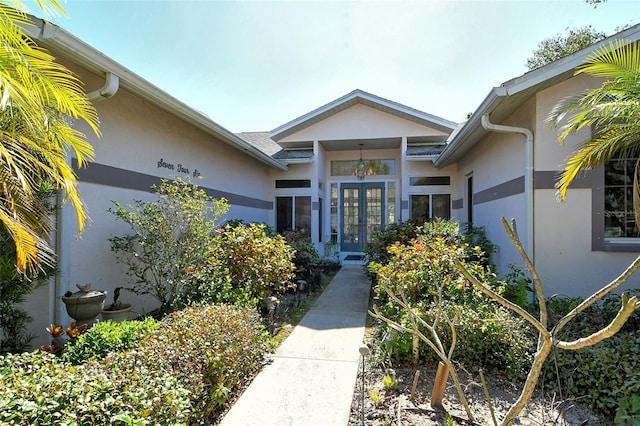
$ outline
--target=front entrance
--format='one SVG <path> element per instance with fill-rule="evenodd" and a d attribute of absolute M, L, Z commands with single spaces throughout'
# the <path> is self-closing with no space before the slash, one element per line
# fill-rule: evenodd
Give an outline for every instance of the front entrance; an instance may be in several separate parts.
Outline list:
<path fill-rule="evenodd" d="M 340 203 L 342 207 L 341 222 L 341 252 L 362 252 L 366 243 L 374 232 L 381 230 L 384 224 L 385 200 L 385 183 L 345 183 L 341 185 L 340 198 Z"/>

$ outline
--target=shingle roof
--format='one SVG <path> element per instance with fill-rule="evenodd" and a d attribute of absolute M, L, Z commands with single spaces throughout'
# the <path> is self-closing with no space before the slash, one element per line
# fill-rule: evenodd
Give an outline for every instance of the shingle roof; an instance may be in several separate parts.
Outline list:
<path fill-rule="evenodd" d="M 270 138 L 268 132 L 241 132 L 235 134 L 242 139 L 266 154 L 273 157 L 277 152 L 282 151 L 282 147 Z"/>

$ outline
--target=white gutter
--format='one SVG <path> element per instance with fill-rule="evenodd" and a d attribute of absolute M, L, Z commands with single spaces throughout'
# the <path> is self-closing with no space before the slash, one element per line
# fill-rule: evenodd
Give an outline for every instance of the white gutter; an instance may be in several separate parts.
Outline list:
<path fill-rule="evenodd" d="M 94 103 L 102 100 L 107 99 L 115 95 L 119 87 L 119 78 L 114 74 L 108 71 L 106 75 L 106 80 L 104 86 L 97 90 L 87 93 L 87 97 L 90 101 Z"/>
<path fill-rule="evenodd" d="M 27 34 L 39 44 L 46 48 L 68 56 L 72 61 L 92 72 L 99 74 L 104 72 L 111 73 L 119 77 L 119 87 L 140 97 L 182 119 L 209 134 L 267 165 L 281 171 L 287 171 L 286 166 L 248 143 L 221 126 L 202 113 L 185 104 L 152 84 L 56 25 L 40 19 L 32 17 L 35 26 L 28 26 L 24 28 Z"/>
<path fill-rule="evenodd" d="M 503 133 L 521 134 L 525 136 L 525 180 L 524 187 L 526 203 L 525 217 L 526 225 L 526 234 L 527 238 L 526 251 L 532 263 L 535 264 L 534 251 L 534 188 L 533 184 L 534 170 L 534 154 L 533 147 L 534 137 L 532 132 L 526 128 L 493 124 L 489 120 L 489 114 L 487 113 L 482 115 L 481 121 L 482 125 L 485 130 Z"/>
<path fill-rule="evenodd" d="M 309 164 L 313 163 L 313 158 L 292 158 L 290 159 L 285 159 L 281 160 L 286 164 L 288 165 L 291 164 Z"/>
<path fill-rule="evenodd" d="M 407 155 L 406 158 L 407 161 L 431 161 L 433 162 L 439 158 L 439 154 L 431 154 L 427 155 Z"/>

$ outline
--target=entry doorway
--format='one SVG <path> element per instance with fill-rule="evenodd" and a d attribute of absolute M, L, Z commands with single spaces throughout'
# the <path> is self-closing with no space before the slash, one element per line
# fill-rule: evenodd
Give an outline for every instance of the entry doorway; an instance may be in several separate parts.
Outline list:
<path fill-rule="evenodd" d="M 341 220 L 341 252 L 362 252 L 366 244 L 370 239 L 372 234 L 381 230 L 385 220 L 385 183 L 343 183 L 340 190 Z"/>

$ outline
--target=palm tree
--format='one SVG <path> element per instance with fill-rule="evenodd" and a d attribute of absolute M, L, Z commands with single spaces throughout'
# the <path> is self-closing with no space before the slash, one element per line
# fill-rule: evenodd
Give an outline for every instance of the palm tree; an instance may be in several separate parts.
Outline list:
<path fill-rule="evenodd" d="M 28 38 L 22 28 L 33 24 L 25 13 L 11 6 L 22 7 L 22 1 L 0 2 L 0 120 L 0 222 L 15 243 L 17 268 L 25 272 L 34 271 L 41 263 L 52 265 L 54 254 L 47 242 L 50 226 L 46 207 L 37 196 L 37 189 L 44 180 L 52 183 L 74 207 L 77 213 L 79 231 L 83 228 L 87 215 L 77 190 L 77 180 L 74 172 L 67 160 L 68 153 L 73 151 L 80 167 L 93 158 L 93 148 L 85 139 L 85 135 L 72 126 L 75 120 L 82 120 L 99 136 L 98 118 L 94 107 L 86 97 L 80 80 L 62 65 L 55 63 L 54 58 Z M 65 12 L 55 0 L 35 0 L 45 13 L 52 11 Z"/>
<path fill-rule="evenodd" d="M 608 79 L 599 87 L 563 100 L 554 107 L 546 121 L 560 129 L 558 139 L 561 144 L 570 136 L 585 128 L 593 129 L 591 138 L 581 144 L 567 161 L 563 172 L 556 186 L 560 200 L 564 200 L 569 186 L 581 171 L 589 170 L 604 165 L 607 161 L 619 158 L 640 158 L 640 47 L 637 42 L 627 43 L 619 40 L 594 52 L 575 74 L 585 74 Z M 637 161 L 634 182 L 634 209 L 636 213 L 636 222 L 640 224 L 640 197 L 638 181 L 639 164 Z"/>

